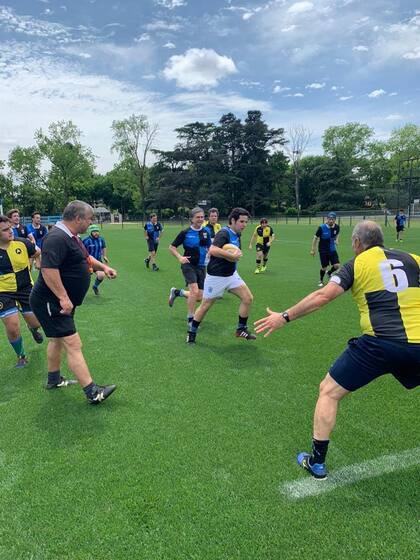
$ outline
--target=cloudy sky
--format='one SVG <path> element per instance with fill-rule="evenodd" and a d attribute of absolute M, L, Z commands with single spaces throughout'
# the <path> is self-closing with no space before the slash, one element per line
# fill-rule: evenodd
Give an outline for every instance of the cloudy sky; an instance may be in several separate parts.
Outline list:
<path fill-rule="evenodd" d="M 420 5 L 418 0 L 306 0 L 294 2 L 289 0 L 71 0 L 16 0 L 4 3 L 0 2 L 0 159 L 6 159 L 10 149 L 16 145 L 32 145 L 34 130 L 58 119 L 71 119 L 83 130 L 83 143 L 90 145 L 97 156 L 98 171 L 106 171 L 112 167 L 116 157 L 110 153 L 112 121 L 137 113 L 146 114 L 151 122 L 159 125 L 158 148 L 170 149 L 175 143 L 174 128 L 196 120 L 216 122 L 222 114 L 231 111 L 243 119 L 249 109 L 260 109 L 270 126 L 287 128 L 295 124 L 302 124 L 313 131 L 310 152 L 320 152 L 322 132 L 326 127 L 351 121 L 360 121 L 374 127 L 378 138 L 385 138 L 392 129 L 409 121 L 419 123 L 420 81 Z"/>

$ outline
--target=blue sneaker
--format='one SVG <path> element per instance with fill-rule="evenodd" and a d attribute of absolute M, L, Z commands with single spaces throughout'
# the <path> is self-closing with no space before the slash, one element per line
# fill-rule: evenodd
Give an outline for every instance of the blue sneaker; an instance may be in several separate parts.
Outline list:
<path fill-rule="evenodd" d="M 310 464 L 310 460 L 311 454 L 304 452 L 300 452 L 297 457 L 297 461 L 298 465 L 306 470 L 315 478 L 319 480 L 326 479 L 328 475 L 328 472 L 325 463 L 319 464 Z"/>

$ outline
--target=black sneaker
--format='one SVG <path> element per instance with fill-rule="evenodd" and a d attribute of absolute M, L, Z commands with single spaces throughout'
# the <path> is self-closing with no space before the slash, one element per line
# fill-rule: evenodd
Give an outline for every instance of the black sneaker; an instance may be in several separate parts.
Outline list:
<path fill-rule="evenodd" d="M 77 385 L 78 383 L 79 382 L 73 379 L 68 379 L 62 376 L 60 376 L 60 381 L 57 383 L 49 383 L 47 382 L 45 387 L 49 390 L 52 389 L 56 389 L 66 387 L 72 385 Z"/>
<path fill-rule="evenodd" d="M 30 331 L 34 340 L 37 344 L 41 344 L 42 343 L 44 339 L 42 334 L 38 331 L 36 330 L 32 330 Z"/>
<path fill-rule="evenodd" d="M 189 344 L 195 344 L 196 340 L 196 334 L 198 333 L 194 332 L 188 331 L 186 341 Z"/>
<path fill-rule="evenodd" d="M 159 271 L 159 267 L 157 265 L 153 264 L 152 269 L 152 271 Z"/>
<path fill-rule="evenodd" d="M 172 307 L 176 298 L 179 297 L 176 293 L 176 291 L 177 291 L 175 287 L 170 288 L 170 292 L 168 300 L 168 304 L 171 308 Z"/>
<path fill-rule="evenodd" d="M 244 328 L 240 329 L 237 329 L 235 333 L 235 336 L 241 338 L 243 338 L 247 340 L 256 340 L 256 335 L 250 332 L 249 332 L 248 328 Z"/>
<path fill-rule="evenodd" d="M 144 261 L 144 262 L 146 266 L 146 268 L 149 268 L 150 264 L 150 260 L 149 258 L 145 258 Z"/>
<path fill-rule="evenodd" d="M 98 386 L 96 391 L 91 397 L 87 397 L 89 404 L 95 405 L 99 405 L 113 393 L 117 387 L 114 383 L 113 385 Z"/>

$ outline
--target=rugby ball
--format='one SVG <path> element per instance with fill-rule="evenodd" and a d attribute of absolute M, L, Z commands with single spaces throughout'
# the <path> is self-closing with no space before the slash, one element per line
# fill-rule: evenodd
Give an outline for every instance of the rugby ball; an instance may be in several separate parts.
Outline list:
<path fill-rule="evenodd" d="M 231 253 L 235 253 L 239 248 L 235 245 L 231 243 L 226 243 L 222 248 L 222 249 Z"/>

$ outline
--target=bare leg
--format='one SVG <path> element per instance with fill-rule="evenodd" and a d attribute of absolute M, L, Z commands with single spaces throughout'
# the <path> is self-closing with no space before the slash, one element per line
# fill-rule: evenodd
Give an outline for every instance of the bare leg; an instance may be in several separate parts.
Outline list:
<path fill-rule="evenodd" d="M 331 433 L 335 425 L 339 401 L 350 392 L 348 391 L 336 383 L 328 373 L 320 385 L 319 397 L 315 409 L 314 417 L 313 436 L 316 440 L 324 441 L 329 439 Z"/>
<path fill-rule="evenodd" d="M 23 317 L 29 328 L 40 328 L 40 324 L 35 315 L 31 312 L 25 312 L 27 313 L 23 313 Z"/>
<path fill-rule="evenodd" d="M 240 286 L 229 291 L 241 299 L 239 310 L 239 316 L 244 318 L 249 316 L 249 312 L 251 305 L 253 301 L 253 296 L 247 285 L 245 284 Z"/>
<path fill-rule="evenodd" d="M 194 320 L 198 322 L 201 322 L 204 318 L 208 311 L 215 301 L 215 299 L 204 299 L 196 311 L 194 315 Z"/>
<path fill-rule="evenodd" d="M 92 378 L 82 352 L 82 343 L 79 334 L 75 332 L 75 334 L 62 338 L 61 340 L 66 352 L 69 369 L 73 372 L 82 387 L 85 387 L 91 383 L 92 383 Z"/>
<path fill-rule="evenodd" d="M 61 338 L 51 338 L 48 343 L 47 350 L 47 363 L 49 372 L 55 372 L 60 370 L 61 362 L 61 358 L 63 347 Z"/>

